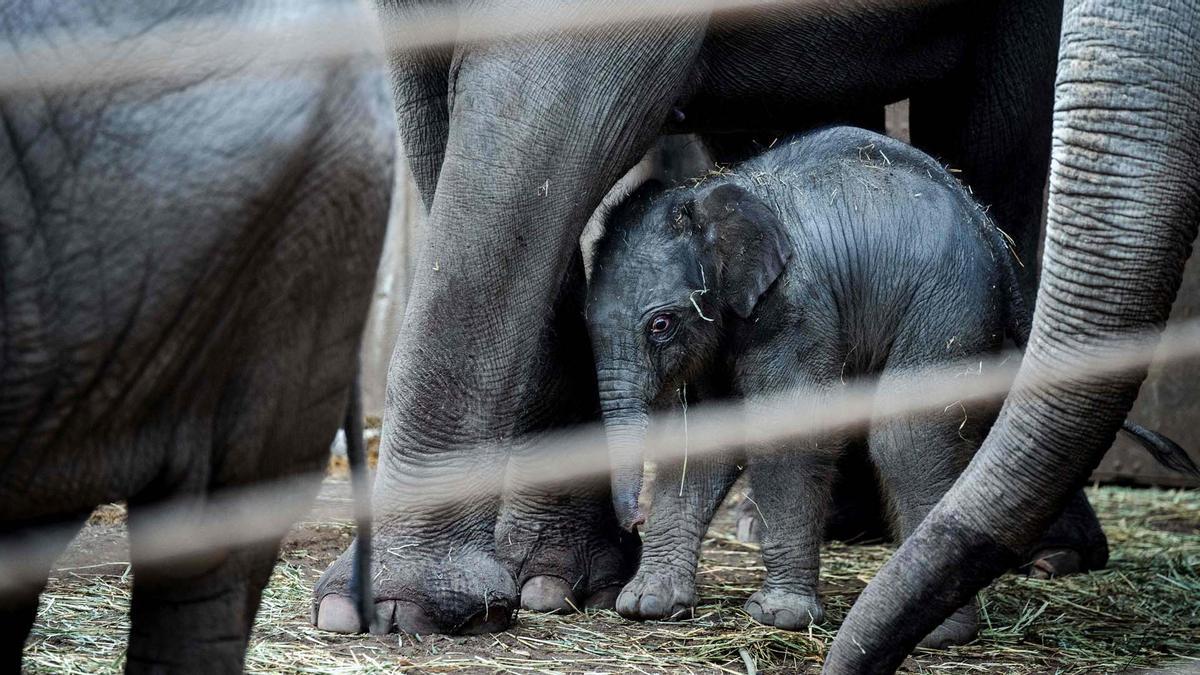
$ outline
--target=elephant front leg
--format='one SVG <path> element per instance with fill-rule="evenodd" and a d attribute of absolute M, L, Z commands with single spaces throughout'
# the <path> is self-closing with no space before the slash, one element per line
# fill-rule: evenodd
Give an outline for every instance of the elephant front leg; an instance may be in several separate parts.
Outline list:
<path fill-rule="evenodd" d="M 19 527 L 0 524 L 0 561 L 15 568 L 6 570 L 5 583 L 0 589 L 0 672 L 20 673 L 24 645 L 36 618 L 40 593 L 44 590 L 50 570 L 55 560 L 68 545 L 88 515 L 80 514 L 72 517 L 42 519 Z"/>
<path fill-rule="evenodd" d="M 560 460 L 554 444 L 534 441 L 515 450 L 509 464 L 507 489 L 496 531 L 496 545 L 499 556 L 517 582 L 521 609 L 549 612 L 569 612 L 589 608 L 612 609 L 618 591 L 637 566 L 640 543 L 637 536 L 618 527 L 610 496 L 607 472 L 570 485 L 546 486 L 528 478 L 553 469 Z M 553 415 L 564 423 L 595 422 L 598 395 L 590 346 L 583 323 L 583 308 L 578 294 L 568 293 L 556 316 L 551 358 L 562 364 L 565 372 L 557 381 L 560 390 L 548 400 L 556 409 Z M 570 288 L 582 288 L 582 261 L 578 254 L 572 268 Z"/>
<path fill-rule="evenodd" d="M 653 483 L 652 504 L 641 560 L 636 574 L 622 590 L 616 602 L 616 609 L 624 617 L 637 620 L 666 619 L 682 616 L 696 606 L 696 575 L 702 541 L 714 514 L 743 468 L 737 458 L 707 457 L 690 460 L 686 466 L 679 462 L 661 465 Z"/>
<path fill-rule="evenodd" d="M 762 518 L 761 533 L 762 556 L 767 575 L 762 588 L 751 596 L 744 609 L 758 622 L 787 630 L 798 630 L 823 621 L 824 611 L 819 595 L 819 553 L 823 539 L 837 458 L 844 448 L 845 442 L 829 438 L 807 440 L 789 447 L 759 449 L 749 460 L 750 482 L 757 508 Z"/>
<path fill-rule="evenodd" d="M 593 397 L 574 401 L 565 383 L 572 372 L 554 346 L 559 338 L 554 319 L 566 286 L 581 230 L 608 187 L 644 153 L 684 86 L 700 43 L 701 20 L 678 18 L 623 30 L 459 47 L 451 61 L 448 141 L 405 318 L 389 370 L 379 469 L 373 494 L 376 519 L 374 586 L 382 627 L 417 633 L 489 631 L 506 627 L 518 605 L 518 587 L 496 548 L 496 524 L 509 454 L 523 436 L 568 424 L 595 412 Z M 327 572 L 315 591 L 318 626 L 339 631 L 357 631 L 357 622 L 325 610 L 347 606 L 351 556 L 343 555 Z"/>

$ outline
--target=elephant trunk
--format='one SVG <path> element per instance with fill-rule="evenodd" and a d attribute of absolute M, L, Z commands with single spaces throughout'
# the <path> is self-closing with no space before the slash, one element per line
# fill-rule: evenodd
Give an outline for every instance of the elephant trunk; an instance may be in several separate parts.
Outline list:
<path fill-rule="evenodd" d="M 1066 3 L 1056 97 L 1054 149 L 1043 273 L 1028 351 L 1015 385 L 991 434 L 962 476 L 868 586 L 853 607 L 830 649 L 825 673 L 893 672 L 918 640 L 1018 558 L 1082 484 L 1114 438 L 1146 372 L 1144 367 L 1102 375 L 1085 369 L 1111 358 L 1115 341 L 1146 347 L 1145 342 L 1119 339 L 1155 329 L 1166 320 L 1200 216 L 1200 180 L 1193 167 L 1200 118 L 1191 102 L 1200 96 L 1200 56 L 1193 49 L 1182 53 L 1168 45 L 1193 44 L 1200 38 L 1200 19 L 1186 2 L 1166 2 L 1142 9 L 1094 0 L 1070 0 Z M 1112 31 L 1112 25 L 1137 27 Z"/>
<path fill-rule="evenodd" d="M 631 532 L 640 524 L 646 521 L 639 507 L 639 498 L 643 482 L 644 445 L 648 420 L 647 404 L 644 397 L 629 393 L 633 385 L 608 383 L 601 381 L 601 402 L 610 458 L 612 499 L 615 512 L 620 526 Z"/>

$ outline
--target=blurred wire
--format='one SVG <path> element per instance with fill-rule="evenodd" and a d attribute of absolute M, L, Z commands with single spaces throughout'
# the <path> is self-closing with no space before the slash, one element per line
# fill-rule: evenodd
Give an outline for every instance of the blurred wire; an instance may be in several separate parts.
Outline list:
<path fill-rule="evenodd" d="M 1006 395 L 1020 365 L 1020 354 L 1005 352 L 962 372 L 914 372 L 899 383 L 903 391 L 921 391 L 921 395 L 877 395 L 871 381 L 852 381 L 832 391 L 793 390 L 754 400 L 754 407 L 735 401 L 713 403 L 690 410 L 688 454 L 692 459 L 738 447 L 774 443 L 846 429 L 863 428 L 874 420 L 946 410 L 946 403 L 993 399 Z M 308 505 L 316 475 L 219 493 L 198 504 L 197 496 L 148 508 L 137 515 L 139 541 L 136 562 L 165 562 L 278 538 Z M 1032 387 L 1066 384 L 1114 376 L 1133 369 L 1200 356 L 1200 319 L 1169 327 L 1158 344 L 1156 334 L 1118 336 L 1109 343 L 1093 345 L 1092 354 L 1046 378 L 1021 384 Z M 609 469 L 606 440 L 599 423 L 513 441 L 513 447 L 538 449 L 538 462 L 521 462 L 520 484 L 545 488 L 607 477 Z M 449 467 L 437 476 L 429 491 L 413 496 L 422 510 L 437 510 L 489 496 L 481 491 L 504 489 L 499 483 L 463 467 Z M 47 571 L 36 555 L 47 543 L 35 537 L 30 542 L 7 544 L 0 554 L 0 589 L 39 580 Z M 684 447 L 678 434 L 679 412 L 657 415 L 646 440 L 646 453 L 659 461 L 683 459 Z M 376 517 L 388 517 L 396 505 L 376 502 Z M 479 471 L 494 472 L 494 467 L 480 466 Z M 751 415 L 747 407 L 766 412 Z"/>
<path fill-rule="evenodd" d="M 842 11 L 857 5 L 870 4 L 868 0 L 607 0 L 510 7 L 459 10 L 447 2 L 386 12 L 379 22 L 374 12 L 356 3 L 277 3 L 280 9 L 239 16 L 176 19 L 159 23 L 147 30 L 131 24 L 20 33 L 11 28 L 0 46 L 0 91 L 49 90 L 70 87 L 127 83 L 141 80 L 186 79 L 222 73 L 248 74 L 257 69 L 351 58 L 378 58 L 383 52 L 382 34 L 391 53 L 465 43 L 504 40 L 709 13 L 718 18 L 780 6 L 819 12 Z"/>

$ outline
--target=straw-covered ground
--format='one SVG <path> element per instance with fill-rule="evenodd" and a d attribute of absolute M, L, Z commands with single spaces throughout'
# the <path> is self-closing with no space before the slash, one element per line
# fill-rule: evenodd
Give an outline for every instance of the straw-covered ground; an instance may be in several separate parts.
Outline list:
<path fill-rule="evenodd" d="M 699 581 L 701 603 L 693 618 L 669 623 L 631 623 L 606 610 L 564 617 L 521 613 L 514 629 L 500 634 L 474 637 L 338 636 L 318 632 L 308 624 L 310 590 L 320 573 L 350 539 L 348 525 L 331 521 L 345 512 L 344 486 L 328 484 L 313 521 L 294 528 L 267 590 L 247 658 L 250 672 L 516 672 L 558 673 L 643 672 L 814 672 L 849 604 L 890 553 L 888 546 L 829 545 L 822 560 L 828 623 L 809 632 L 790 633 L 755 624 L 740 608 L 763 575 L 755 546 L 735 542 L 727 509 L 705 542 Z M 983 594 L 984 629 L 973 644 L 943 652 L 922 651 L 905 663 L 906 671 L 1043 673 L 1111 672 L 1200 658 L 1200 492 L 1102 487 L 1089 492 L 1111 541 L 1112 557 L 1108 570 L 1048 582 L 1008 575 Z M 119 670 L 122 660 L 130 580 L 125 563 L 70 569 L 73 560 L 126 560 L 119 512 L 112 508 L 94 517 L 44 594 L 38 623 L 25 651 L 30 671 L 63 673 Z"/>

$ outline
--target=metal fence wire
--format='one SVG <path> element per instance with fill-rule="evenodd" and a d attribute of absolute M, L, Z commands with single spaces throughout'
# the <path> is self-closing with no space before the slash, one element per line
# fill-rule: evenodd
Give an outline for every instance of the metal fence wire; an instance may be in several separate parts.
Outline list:
<path fill-rule="evenodd" d="M 380 60 L 389 53 L 466 43 L 516 39 L 569 31 L 584 31 L 684 15 L 710 15 L 713 21 L 753 18 L 754 13 L 780 4 L 827 13 L 844 4 L 830 0 L 629 0 L 599 3 L 561 3 L 551 7 L 464 10 L 445 4 L 406 13 L 394 12 L 377 19 L 375 12 L 353 3 L 279 2 L 279 10 L 234 17 L 214 16 L 166 21 L 145 32 L 130 33 L 108 27 L 79 27 L 10 36 L 0 47 L 0 93 L 11 95 L 150 81 L 163 82 L 222 73 L 232 77 L 258 76 L 280 66 L 348 59 Z M 947 403 L 993 399 L 1009 392 L 1021 362 L 1021 354 L 1012 352 L 984 360 L 972 371 L 947 376 L 943 370 L 911 373 L 909 386 L 890 388 L 922 395 L 887 395 L 876 392 L 870 379 L 850 381 L 836 391 L 792 390 L 776 394 L 755 409 L 774 412 L 750 415 L 740 401 L 711 403 L 690 411 L 686 444 L 677 430 L 684 424 L 680 409 L 657 414 L 646 439 L 646 453 L 659 461 L 680 460 L 842 429 L 863 428 L 875 419 L 946 411 Z M 295 486 L 312 483 L 312 475 L 285 481 L 211 494 L 199 505 L 194 498 L 164 502 L 147 511 L 138 526 L 146 533 L 138 560 L 162 561 L 274 539 L 291 525 L 286 514 L 302 508 L 311 495 Z M 1104 355 L 1077 363 L 1072 371 L 1045 374 L 1046 380 L 1020 380 L 1025 387 L 1103 378 L 1129 370 L 1200 356 L 1200 320 L 1178 323 L 1162 334 L 1116 335 L 1093 352 Z M 511 441 L 511 447 L 536 448 L 540 461 L 523 463 L 523 485 L 551 487 L 608 476 L 610 459 L 602 426 L 593 424 Z M 0 592 L 38 581 L 45 573 L 38 551 L 59 535 L 48 530 L 44 541 L 35 535 L 0 550 Z M 438 482 L 437 493 L 419 495 L 426 510 L 480 498 L 479 490 L 504 490 L 498 481 L 481 479 L 460 468 Z M 796 414 L 796 410 L 817 410 L 820 414 Z"/>

